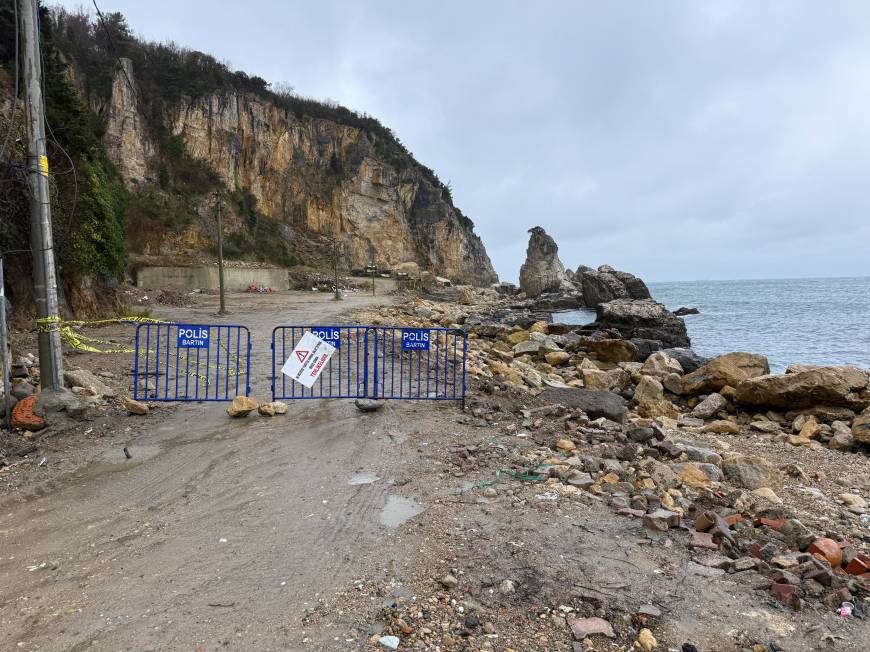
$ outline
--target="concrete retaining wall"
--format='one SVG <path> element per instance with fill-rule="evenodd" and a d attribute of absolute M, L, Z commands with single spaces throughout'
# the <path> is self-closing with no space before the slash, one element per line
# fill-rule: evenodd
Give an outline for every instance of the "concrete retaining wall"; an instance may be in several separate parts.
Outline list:
<path fill-rule="evenodd" d="M 136 283 L 138 287 L 151 289 L 176 288 L 189 290 L 202 289 L 219 290 L 219 274 L 217 266 L 186 267 L 166 266 L 150 266 L 141 268 L 136 272 Z M 252 282 L 277 290 L 288 290 L 288 272 L 282 268 L 248 268 L 226 267 L 224 271 L 226 290 L 231 291 L 245 290 Z"/>

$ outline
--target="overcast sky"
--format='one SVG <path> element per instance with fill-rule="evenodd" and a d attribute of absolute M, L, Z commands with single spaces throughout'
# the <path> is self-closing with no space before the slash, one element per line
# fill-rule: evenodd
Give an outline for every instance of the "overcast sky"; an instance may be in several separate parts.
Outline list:
<path fill-rule="evenodd" d="M 211 54 L 248 73 L 293 85 L 300 94 L 336 101 L 381 119 L 423 163 L 452 185 L 455 203 L 474 221 L 502 280 L 516 281 L 531 226 L 540 225 L 556 238 L 565 266 L 610 264 L 652 280 L 671 280 L 870 275 L 870 2 L 699 1 L 464 2 L 346 1 L 97 0 L 103 11 L 122 11 L 136 33 L 150 40 L 170 40 Z M 82 1 L 60 2 L 75 9 Z"/>

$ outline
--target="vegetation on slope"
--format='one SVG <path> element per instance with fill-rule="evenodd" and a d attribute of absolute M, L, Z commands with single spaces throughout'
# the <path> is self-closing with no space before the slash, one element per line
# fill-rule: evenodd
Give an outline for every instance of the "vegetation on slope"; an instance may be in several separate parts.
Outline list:
<path fill-rule="evenodd" d="M 60 275 L 68 281 L 80 275 L 108 280 L 122 276 L 130 244 L 168 232 L 180 233 L 198 221 L 219 192 L 242 220 L 245 228 L 225 239 L 227 257 L 254 258 L 289 265 L 295 263 L 282 225 L 271 221 L 257 209 L 255 198 L 244 188 L 226 189 L 210 167 L 190 156 L 182 138 L 169 132 L 166 118 L 182 100 L 193 100 L 218 92 L 249 93 L 271 102 L 299 120 L 327 120 L 362 130 L 374 155 L 399 171 L 411 169 L 427 180 L 452 205 L 449 186 L 441 182 L 432 170 L 419 164 L 390 130 L 373 117 L 333 104 L 296 96 L 288 86 L 273 90 L 264 79 L 233 70 L 211 56 L 169 43 L 148 43 L 135 38 L 121 13 L 107 13 L 97 20 L 81 12 L 40 9 L 47 123 L 51 126 L 49 151 L 52 185 L 54 231 Z M 0 246 L 3 250 L 28 248 L 28 216 L 25 174 L 26 157 L 23 118 L 20 102 L 15 126 L 9 121 L 15 66 L 15 23 L 12 4 L 0 6 L 0 106 L 5 106 L 0 123 L 0 140 L 10 133 L 10 144 L 0 167 L 0 223 Z M 155 147 L 159 163 L 157 178 L 127 191 L 119 174 L 106 157 L 102 144 L 113 81 L 121 56 L 133 61 L 138 106 Z M 334 155 L 323 168 L 306 171 L 306 190 L 326 201 L 355 167 L 353 162 Z M 457 209 L 456 213 L 467 228 L 474 227 Z"/>
<path fill-rule="evenodd" d="M 101 144 L 104 124 L 81 100 L 67 73 L 67 63 L 56 47 L 51 24 L 44 9 L 41 13 L 45 115 L 47 125 L 54 239 L 57 262 L 62 277 L 68 280 L 77 275 L 87 275 L 98 279 L 116 277 L 122 274 L 126 263 L 126 237 L 124 224 L 127 195 L 119 175 L 106 158 Z M 27 155 L 23 105 L 19 100 L 13 125 L 11 111 L 4 111 L 0 135 L 8 145 L 0 165 L 0 176 L 4 197 L 0 210 L 0 247 L 3 251 L 29 249 L 29 215 L 26 176 Z M 14 103 L 15 53 L 15 22 L 12 3 L 0 7 L 0 63 L 3 73 L 0 94 L 6 98 L 5 105 L 10 108 Z M 13 260 L 17 270 L 29 268 L 29 257 L 17 255 Z"/>

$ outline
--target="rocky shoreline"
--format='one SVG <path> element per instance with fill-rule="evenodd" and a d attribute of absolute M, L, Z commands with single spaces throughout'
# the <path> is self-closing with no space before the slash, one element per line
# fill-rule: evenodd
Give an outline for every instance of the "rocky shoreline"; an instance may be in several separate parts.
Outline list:
<path fill-rule="evenodd" d="M 809 456 L 825 447 L 865 462 L 870 451 L 870 373 L 858 367 L 791 365 L 784 374 L 771 374 L 765 355 L 738 351 L 706 360 L 692 351 L 683 321 L 652 300 L 621 297 L 596 305 L 596 322 L 582 326 L 552 323 L 538 300 L 494 289 L 459 288 L 458 296 L 417 299 L 363 318 L 394 325 L 463 327 L 468 333 L 468 369 L 473 417 L 517 436 L 528 436 L 541 446 L 514 465 L 513 472 L 545 476 L 545 484 L 558 494 L 580 492 L 604 499 L 618 515 L 639 519 L 653 536 L 685 531 L 685 545 L 697 553 L 694 564 L 711 578 L 726 574 L 751 574 L 755 586 L 786 607 L 860 614 L 870 611 L 870 513 L 867 507 L 868 476 L 830 497 L 811 485 L 826 478 L 811 465 L 780 464 L 763 456 L 739 452 L 741 438 L 805 450 Z M 818 509 L 796 509 L 779 496 L 785 480 L 807 483 L 806 491 L 820 500 Z M 577 291 L 562 284 L 561 297 Z"/>

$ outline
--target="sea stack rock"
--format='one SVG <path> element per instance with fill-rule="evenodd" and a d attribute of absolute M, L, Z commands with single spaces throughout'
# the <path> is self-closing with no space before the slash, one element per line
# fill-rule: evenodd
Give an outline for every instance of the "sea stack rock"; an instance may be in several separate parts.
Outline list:
<path fill-rule="evenodd" d="M 596 271 L 581 265 L 575 275 L 575 280 L 581 284 L 585 303 L 589 307 L 593 308 L 600 304 L 619 299 L 626 299 L 643 300 L 651 298 L 650 292 L 644 282 L 633 274 L 616 270 L 609 266 L 603 264 Z"/>
<path fill-rule="evenodd" d="M 531 298 L 537 297 L 546 292 L 555 292 L 560 290 L 570 282 L 563 265 L 558 256 L 558 246 L 550 235 L 546 233 L 543 228 L 536 226 L 528 231 L 531 235 L 528 246 L 526 260 L 520 269 L 520 290 Z"/>
<path fill-rule="evenodd" d="M 662 343 L 660 348 L 683 347 L 690 347 L 690 342 L 684 321 L 667 310 L 665 306 L 650 299 L 638 300 L 624 298 L 598 304 L 595 328 L 603 330 L 609 328 L 616 329 L 626 339 L 650 340 Z"/>

